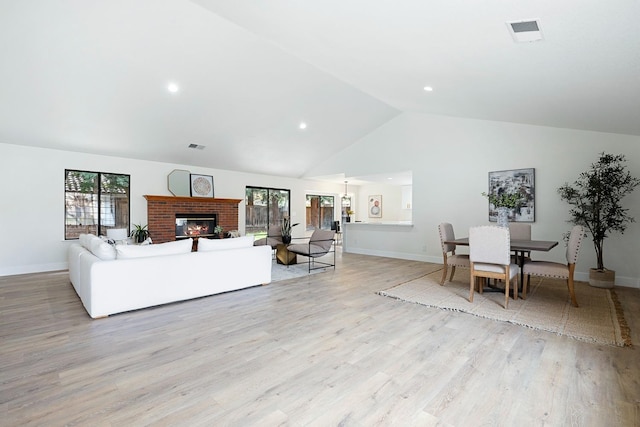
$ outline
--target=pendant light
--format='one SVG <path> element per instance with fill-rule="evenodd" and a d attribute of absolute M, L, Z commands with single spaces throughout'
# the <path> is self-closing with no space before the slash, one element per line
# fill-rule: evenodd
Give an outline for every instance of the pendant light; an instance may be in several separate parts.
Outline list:
<path fill-rule="evenodd" d="M 343 208 L 350 207 L 350 200 L 348 197 L 348 186 L 347 188 L 348 181 L 345 180 L 345 191 L 341 201 L 342 205 Z"/>

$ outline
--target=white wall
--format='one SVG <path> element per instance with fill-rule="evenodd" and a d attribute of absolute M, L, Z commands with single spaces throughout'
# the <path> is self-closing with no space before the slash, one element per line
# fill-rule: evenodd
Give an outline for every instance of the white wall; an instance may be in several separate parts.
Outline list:
<path fill-rule="evenodd" d="M 572 182 L 597 159 L 598 153 L 625 154 L 632 174 L 640 177 L 640 137 L 419 114 L 403 114 L 309 172 L 307 176 L 323 176 L 343 173 L 347 176 L 359 176 L 406 170 L 413 170 L 413 227 L 391 242 L 395 252 L 406 254 L 407 258 L 441 263 L 437 224 L 444 221 L 451 222 L 460 236 L 465 235 L 470 226 L 487 223 L 487 201 L 479 194 L 486 191 L 489 171 L 535 167 L 536 191 L 536 221 L 532 225 L 533 238 L 560 241 L 562 233 L 571 228 L 567 222 L 569 205 L 559 199 L 556 189 L 567 181 Z M 146 201 L 143 194 L 171 195 L 167 189 L 167 174 L 176 168 L 214 176 L 215 196 L 243 199 L 246 184 L 291 189 L 293 222 L 304 222 L 305 193 L 343 195 L 343 186 L 304 180 L 247 174 L 179 165 L 0 144 L 0 174 L 2 207 L 0 211 L 0 276 L 66 268 L 64 232 L 64 168 L 131 174 L 132 191 L 131 204 L 131 223 L 146 223 Z M 640 265 L 637 261 L 640 238 L 640 222 L 630 224 L 625 235 L 614 234 L 605 242 L 605 266 L 617 271 L 617 284 L 640 287 Z M 589 240 L 580 253 L 576 278 L 585 280 L 589 268 L 595 265 L 595 254 Z M 624 199 L 631 215 L 640 221 L 640 189 Z M 563 262 L 564 247 L 562 243 L 548 254 L 536 253 L 537 258 Z M 358 199 L 374 193 L 350 187 Z M 367 207 L 358 200 L 354 209 L 360 216 Z M 240 206 L 240 224 L 244 224 L 244 202 Z M 294 227 L 294 236 L 304 232 L 304 227 Z"/>
<path fill-rule="evenodd" d="M 320 176 L 338 173 L 355 176 L 405 170 L 413 170 L 413 227 L 410 233 L 398 234 L 397 241 L 390 238 L 395 251 L 409 254 L 409 258 L 435 262 L 442 262 L 437 226 L 441 222 L 452 222 L 458 236 L 465 236 L 470 226 L 488 223 L 488 202 L 480 193 L 488 190 L 488 172 L 522 168 L 535 168 L 536 219 L 532 226 L 533 238 L 544 240 L 561 240 L 562 233 L 572 228 L 567 222 L 569 205 L 560 200 L 556 189 L 566 182 L 572 182 L 596 160 L 600 152 L 626 155 L 628 168 L 634 176 L 640 177 L 640 137 L 440 116 L 406 113 L 392 120 L 374 132 L 309 172 L 307 176 Z M 615 233 L 605 242 L 605 266 L 617 271 L 617 285 L 640 287 L 640 265 L 637 261 L 640 238 L 640 222 L 629 224 L 626 234 Z M 589 268 L 596 264 L 592 242 L 588 239 L 579 256 L 576 278 L 586 280 Z M 640 188 L 623 200 L 631 215 L 640 221 Z M 549 253 L 535 253 L 536 258 L 564 262 L 565 246 L 562 242 Z M 384 250 L 379 246 L 367 249 Z"/>
<path fill-rule="evenodd" d="M 411 221 L 411 210 L 402 208 L 403 201 L 402 186 L 376 183 L 353 186 L 357 188 L 357 195 L 355 199 L 355 205 L 353 209 L 355 213 L 352 218 L 352 221 L 374 222 L 397 221 Z M 371 195 L 382 195 L 382 218 L 372 218 L 368 216 L 368 197 Z"/>
<path fill-rule="evenodd" d="M 240 231 L 244 234 L 245 212 L 244 195 L 246 185 L 291 189 L 292 218 L 294 222 L 305 222 L 305 194 L 308 192 L 341 196 L 342 185 L 305 180 L 267 176 L 154 162 L 19 146 L 0 143 L 0 198 L 2 205 L 0 212 L 0 276 L 67 269 L 66 252 L 69 242 L 64 240 L 64 169 L 72 169 L 131 174 L 131 224 L 147 224 L 147 205 L 143 195 L 171 195 L 167 187 L 167 176 L 174 169 L 184 169 L 213 176 L 215 197 L 243 199 L 239 206 Z M 294 238 L 303 235 L 305 227 L 294 227 Z"/>

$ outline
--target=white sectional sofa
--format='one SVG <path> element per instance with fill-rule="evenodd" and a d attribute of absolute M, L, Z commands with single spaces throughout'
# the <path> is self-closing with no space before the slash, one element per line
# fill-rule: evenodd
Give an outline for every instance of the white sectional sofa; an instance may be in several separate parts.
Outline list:
<path fill-rule="evenodd" d="M 70 280 L 89 315 L 93 318 L 105 317 L 112 314 L 194 298 L 270 283 L 271 279 L 272 252 L 270 246 L 253 246 L 253 236 L 219 240 L 199 239 L 197 252 L 191 252 L 192 239 L 145 246 L 127 245 L 112 245 L 93 235 L 82 235 L 77 243 L 71 244 L 68 254 Z"/>

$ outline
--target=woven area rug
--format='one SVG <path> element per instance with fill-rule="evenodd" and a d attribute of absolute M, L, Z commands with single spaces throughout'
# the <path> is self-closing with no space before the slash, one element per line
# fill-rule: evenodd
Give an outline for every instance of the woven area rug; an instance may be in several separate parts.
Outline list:
<path fill-rule="evenodd" d="M 526 300 L 509 300 L 508 309 L 504 309 L 504 292 L 493 292 L 475 293 L 473 303 L 469 303 L 469 278 L 467 269 L 457 269 L 453 282 L 445 281 L 444 287 L 439 285 L 442 271 L 433 272 L 416 279 L 399 284 L 389 289 L 377 293 L 380 295 L 436 308 L 463 312 L 490 319 L 507 322 L 570 337 L 584 341 L 623 347 L 632 345 L 628 328 L 614 290 L 595 288 L 583 282 L 575 282 L 575 292 L 580 308 L 571 306 L 565 281 L 560 280 L 536 278 L 532 277 Z"/>

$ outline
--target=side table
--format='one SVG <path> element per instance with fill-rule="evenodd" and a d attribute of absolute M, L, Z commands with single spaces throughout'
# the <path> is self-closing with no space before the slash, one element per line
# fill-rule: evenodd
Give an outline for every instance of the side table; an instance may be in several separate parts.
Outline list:
<path fill-rule="evenodd" d="M 288 251 L 286 244 L 278 244 L 276 248 L 276 260 L 278 264 L 289 265 L 297 264 L 297 256 L 295 253 Z"/>

